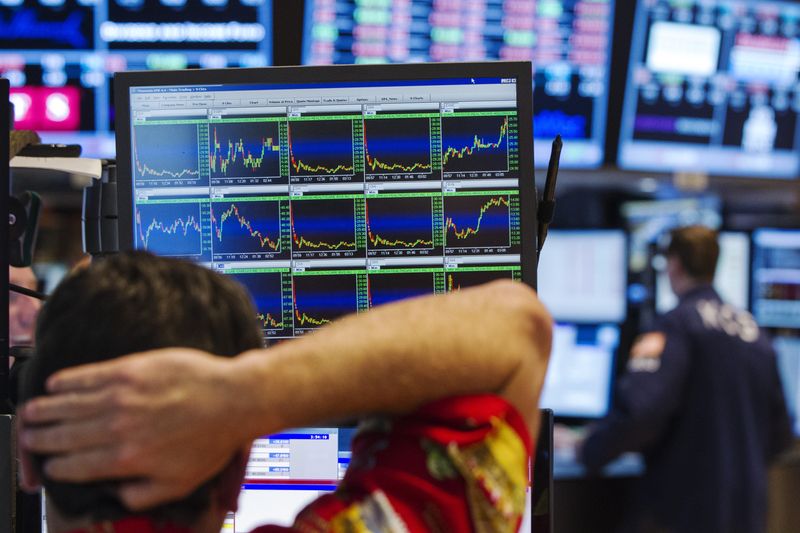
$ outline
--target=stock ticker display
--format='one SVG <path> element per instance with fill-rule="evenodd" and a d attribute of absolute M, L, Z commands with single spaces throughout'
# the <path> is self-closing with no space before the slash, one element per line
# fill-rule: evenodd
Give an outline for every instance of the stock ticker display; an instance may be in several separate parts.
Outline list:
<path fill-rule="evenodd" d="M 319 65 L 330 64 L 444 61 L 529 60 L 534 64 L 534 160 L 542 166 L 548 161 L 551 140 L 559 133 L 566 140 L 560 164 L 566 167 L 596 167 L 603 163 L 614 4 L 613 0 L 547 0 L 535 2 L 528 0 L 306 0 L 303 63 Z M 451 166 L 457 166 L 460 160 L 452 160 Z"/>
<path fill-rule="evenodd" d="M 17 129 L 31 129 L 42 133 L 45 141 L 82 144 L 86 156 L 112 157 L 115 151 L 113 134 L 114 122 L 110 79 L 117 71 L 194 68 L 219 68 L 229 66 L 264 66 L 271 63 L 271 0 L 49 0 L 0 0 L 0 74 L 11 81 L 11 98 L 15 105 L 15 121 Z"/>
<path fill-rule="evenodd" d="M 737 0 L 645 0 L 640 2 L 636 15 L 620 139 L 619 165 L 627 168 L 662 171 L 701 171 L 714 174 L 780 178 L 800 177 L 800 4 L 793 2 Z"/>
<path fill-rule="evenodd" d="M 131 88 L 131 142 L 135 246 L 162 255 L 190 258 L 236 278 L 251 291 L 258 308 L 258 318 L 266 338 L 286 338 L 312 331 L 344 315 L 413 296 L 448 292 L 500 278 L 521 279 L 518 116 L 515 78 L 472 78 L 460 80 L 336 83 L 289 86 L 225 85 Z"/>

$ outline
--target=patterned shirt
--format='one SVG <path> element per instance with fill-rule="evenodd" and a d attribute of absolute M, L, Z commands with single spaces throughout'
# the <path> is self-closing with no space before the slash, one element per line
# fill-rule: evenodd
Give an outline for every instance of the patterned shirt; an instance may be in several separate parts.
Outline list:
<path fill-rule="evenodd" d="M 454 533 L 463 532 L 486 533 L 517 533 L 523 516 L 529 479 L 529 460 L 533 451 L 528 430 L 521 416 L 508 402 L 494 395 L 473 395 L 445 399 L 424 406 L 411 415 L 393 418 L 375 418 L 364 423 L 353 441 L 352 458 L 344 478 L 334 492 L 320 497 L 302 510 L 291 527 L 265 526 L 257 528 L 253 533 L 352 533 L 371 532 L 394 533 Z M 135 528 L 128 527 L 135 518 L 114 523 L 99 524 L 86 532 L 141 532 L 178 533 L 187 530 L 173 527 L 136 524 Z"/>

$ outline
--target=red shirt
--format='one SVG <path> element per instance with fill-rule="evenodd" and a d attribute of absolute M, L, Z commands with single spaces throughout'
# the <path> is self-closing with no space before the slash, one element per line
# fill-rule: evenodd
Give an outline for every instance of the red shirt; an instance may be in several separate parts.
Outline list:
<path fill-rule="evenodd" d="M 331 532 L 466 532 L 517 533 L 525 508 L 529 461 L 532 449 L 527 427 L 518 412 L 503 399 L 492 395 L 475 395 L 445 399 L 432 403 L 405 417 L 370 419 L 359 431 L 353 442 L 351 461 L 344 478 L 335 491 L 312 502 L 297 516 L 293 527 L 264 526 L 258 528 L 252 533 Z M 130 519 L 113 523 L 99 524 L 84 532 L 145 533 L 181 533 L 189 530 L 154 525 L 140 519 Z"/>

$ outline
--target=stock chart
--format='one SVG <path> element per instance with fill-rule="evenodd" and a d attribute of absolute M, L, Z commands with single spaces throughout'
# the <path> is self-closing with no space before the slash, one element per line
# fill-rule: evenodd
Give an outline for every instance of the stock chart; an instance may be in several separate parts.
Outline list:
<path fill-rule="evenodd" d="M 272 0 L 230 0 L 223 2 L 200 0 L 171 1 L 167 0 L 62 0 L 58 1 L 14 0 L 0 2 L 0 75 L 10 80 L 16 112 L 16 128 L 35 130 L 43 135 L 45 142 L 74 143 L 83 145 L 83 154 L 92 157 L 113 157 L 115 153 L 111 79 L 115 72 L 130 70 L 152 70 L 194 68 L 218 68 L 230 66 L 254 67 L 270 65 L 272 61 Z"/>
<path fill-rule="evenodd" d="M 303 63 L 312 65 L 506 60 L 529 60 L 533 63 L 535 112 L 534 125 L 536 163 L 543 167 L 548 159 L 550 143 L 558 133 L 566 140 L 562 157 L 562 167 L 599 167 L 603 158 L 615 1 L 611 0 L 550 0 L 537 2 L 526 0 L 306 0 Z"/>
<path fill-rule="evenodd" d="M 257 308 L 257 319 L 266 339 L 300 336 L 349 313 L 424 294 L 442 294 L 496 279 L 521 279 L 520 259 L 522 251 L 519 175 L 519 129 L 514 82 L 491 78 L 456 87 L 424 80 L 403 86 L 404 100 L 396 87 L 354 83 L 307 89 L 252 86 L 203 86 L 200 92 L 208 109 L 174 112 L 173 86 L 164 97 L 163 113 L 157 110 L 159 100 L 132 93 L 131 163 L 134 191 L 136 246 L 161 254 L 187 257 L 233 276 L 249 289 Z M 241 106 L 238 91 L 247 91 L 248 98 L 258 103 L 251 111 Z M 186 99 L 191 99 L 196 87 L 187 87 Z M 267 100 L 285 103 L 264 106 Z"/>

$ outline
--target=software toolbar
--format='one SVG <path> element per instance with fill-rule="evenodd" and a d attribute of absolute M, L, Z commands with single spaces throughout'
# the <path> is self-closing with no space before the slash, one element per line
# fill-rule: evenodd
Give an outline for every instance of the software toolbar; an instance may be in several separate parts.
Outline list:
<path fill-rule="evenodd" d="M 290 337 L 309 332 L 343 315 L 409 297 L 446 292 L 500 278 L 521 279 L 518 116 L 515 79 L 470 79 L 435 82 L 341 84 L 281 87 L 233 86 L 139 87 L 131 89 L 131 162 L 134 190 L 135 246 L 158 254 L 190 258 L 238 279 L 254 296 L 265 337 Z"/>

